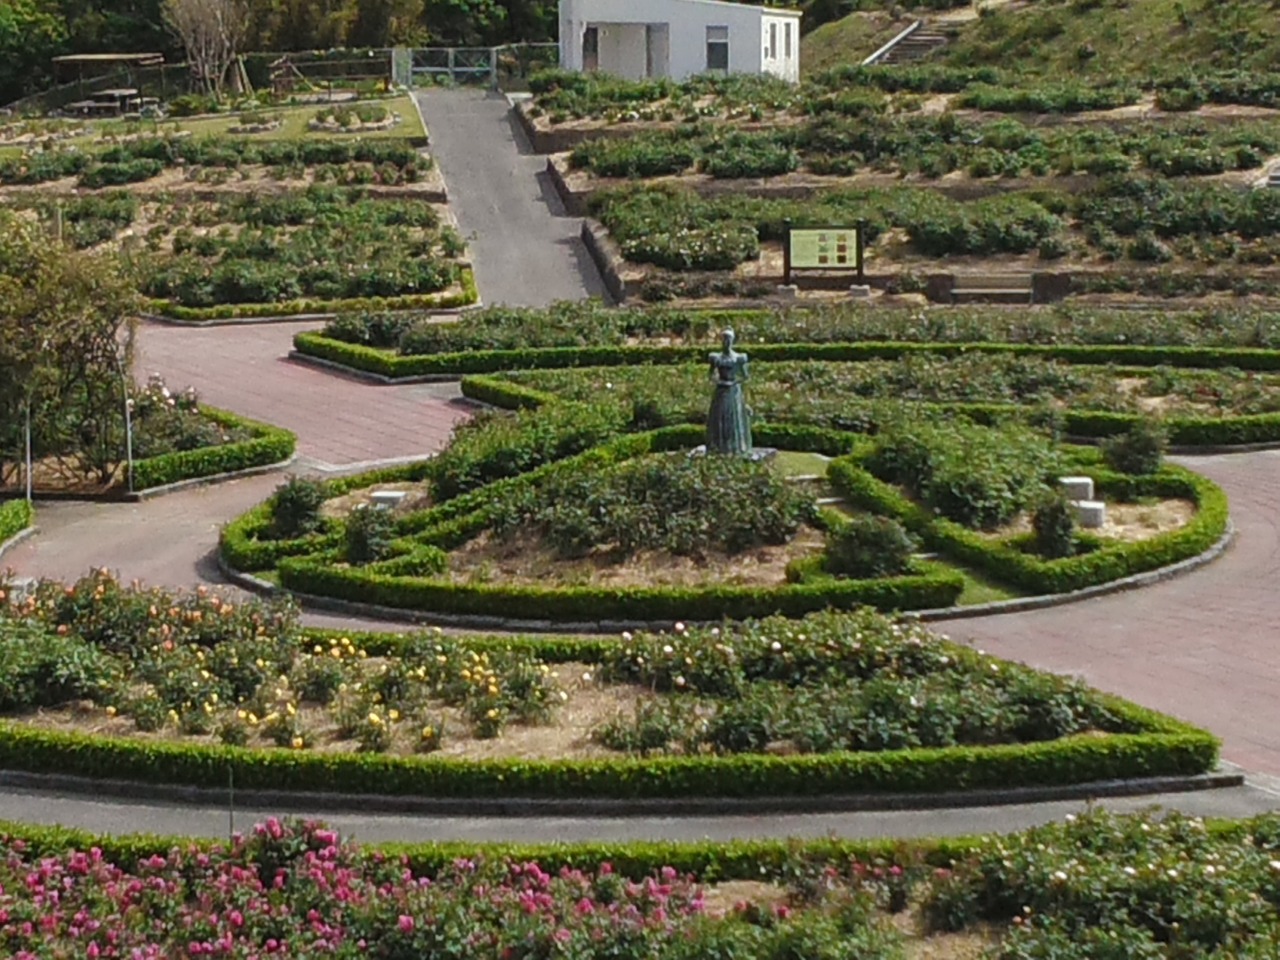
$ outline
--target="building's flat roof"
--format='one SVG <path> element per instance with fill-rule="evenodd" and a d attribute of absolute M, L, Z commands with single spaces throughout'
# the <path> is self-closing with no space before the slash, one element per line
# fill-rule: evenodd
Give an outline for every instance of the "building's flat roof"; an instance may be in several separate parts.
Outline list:
<path fill-rule="evenodd" d="M 721 6 L 755 9 L 770 14 L 799 17 L 803 16 L 803 11 L 792 8 L 775 7 L 758 3 L 738 3 L 727 0 L 678 0 L 678 2 L 685 2 Z"/>

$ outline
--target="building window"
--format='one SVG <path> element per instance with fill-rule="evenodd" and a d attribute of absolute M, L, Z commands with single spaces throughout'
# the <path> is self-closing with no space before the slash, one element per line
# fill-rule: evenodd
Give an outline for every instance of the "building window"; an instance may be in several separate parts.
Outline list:
<path fill-rule="evenodd" d="M 784 55 L 786 60 L 791 60 L 792 56 L 792 24 L 788 21 L 784 26 Z"/>
<path fill-rule="evenodd" d="M 727 72 L 729 68 L 729 39 L 727 26 L 707 26 L 706 31 L 706 71 L 718 71 Z"/>
<path fill-rule="evenodd" d="M 768 58 L 772 60 L 777 60 L 777 23 L 770 23 L 769 32 L 769 39 Z"/>

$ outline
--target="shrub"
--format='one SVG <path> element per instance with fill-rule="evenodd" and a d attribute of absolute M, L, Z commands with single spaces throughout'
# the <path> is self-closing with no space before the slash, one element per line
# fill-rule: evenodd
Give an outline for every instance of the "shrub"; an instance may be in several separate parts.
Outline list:
<path fill-rule="evenodd" d="M 1025 428 L 1010 426 L 996 429 L 959 423 L 944 427 L 919 424 L 889 426 L 877 439 L 867 465 L 877 476 L 901 484 L 942 515 L 968 527 L 989 528 L 1005 523 L 1028 505 L 1054 467 L 1057 457 L 1047 439 Z"/>
<path fill-rule="evenodd" d="M 1154 474 L 1160 469 L 1167 446 L 1167 431 L 1159 421 L 1149 418 L 1142 418 L 1137 421 L 1124 433 L 1103 443 L 1103 451 L 1107 462 L 1114 470 L 1129 474 Z"/>
<path fill-rule="evenodd" d="M 1057 559 L 1073 555 L 1075 551 L 1075 518 L 1072 505 L 1059 490 L 1040 499 L 1031 517 L 1036 552 L 1047 559 Z"/>
<path fill-rule="evenodd" d="M 277 537 L 285 539 L 295 538 L 314 532 L 321 524 L 320 509 L 326 499 L 323 486 L 315 480 L 291 475 L 287 481 L 276 489 L 271 501 L 271 516 L 273 531 Z"/>
<path fill-rule="evenodd" d="M 381 560 L 388 556 L 391 542 L 394 534 L 394 522 L 389 510 L 363 505 L 353 510 L 345 522 L 345 557 L 348 563 L 355 565 L 363 565 Z"/>
<path fill-rule="evenodd" d="M 835 527 L 828 535 L 824 566 L 832 574 L 858 579 L 893 576 L 906 572 L 909 566 L 914 546 L 911 538 L 899 522 L 891 518 L 861 514 Z"/>
<path fill-rule="evenodd" d="M 504 537 L 536 528 L 561 557 L 578 557 L 603 549 L 623 558 L 644 550 L 663 550 L 677 555 L 700 557 L 718 551 L 734 554 L 765 544 L 782 544 L 792 537 L 803 522 L 814 519 L 816 508 L 813 498 L 787 482 L 767 465 L 735 457 L 658 454 L 632 460 L 602 472 L 571 472 L 555 477 L 539 489 L 519 489 L 496 507 L 495 530 Z"/>

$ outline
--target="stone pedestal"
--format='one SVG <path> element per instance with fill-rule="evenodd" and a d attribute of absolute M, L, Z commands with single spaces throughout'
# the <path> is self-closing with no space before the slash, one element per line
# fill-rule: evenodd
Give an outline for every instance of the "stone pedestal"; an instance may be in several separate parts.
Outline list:
<path fill-rule="evenodd" d="M 1105 503 L 1101 501 L 1089 500 L 1074 501 L 1072 505 L 1075 512 L 1077 523 L 1083 529 L 1098 529 L 1104 526 L 1106 521 Z"/>
<path fill-rule="evenodd" d="M 370 501 L 371 505 L 377 508 L 388 509 L 393 509 L 398 506 L 404 501 L 407 494 L 403 491 L 379 490 L 373 492 L 370 497 Z"/>
<path fill-rule="evenodd" d="M 1068 476 L 1059 478 L 1059 485 L 1063 493 L 1070 501 L 1090 501 L 1094 499 L 1094 484 L 1092 478 L 1085 476 Z"/>
<path fill-rule="evenodd" d="M 790 285 L 777 285 L 775 293 L 778 298 L 787 301 L 793 301 L 798 298 L 799 289 L 797 285 L 792 284 Z"/>
<path fill-rule="evenodd" d="M 851 299 L 866 299 L 870 298 L 872 294 L 870 285 L 851 285 L 849 288 L 849 295 Z"/>

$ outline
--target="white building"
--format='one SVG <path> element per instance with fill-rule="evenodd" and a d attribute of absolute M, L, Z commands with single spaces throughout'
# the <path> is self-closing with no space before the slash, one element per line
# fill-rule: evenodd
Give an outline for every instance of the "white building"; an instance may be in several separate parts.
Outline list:
<path fill-rule="evenodd" d="M 566 69 L 590 72 L 600 71 L 631 79 L 670 77 L 677 80 L 708 72 L 771 74 L 795 83 L 799 81 L 799 43 L 800 11 L 709 0 L 559 0 L 561 66 Z"/>

